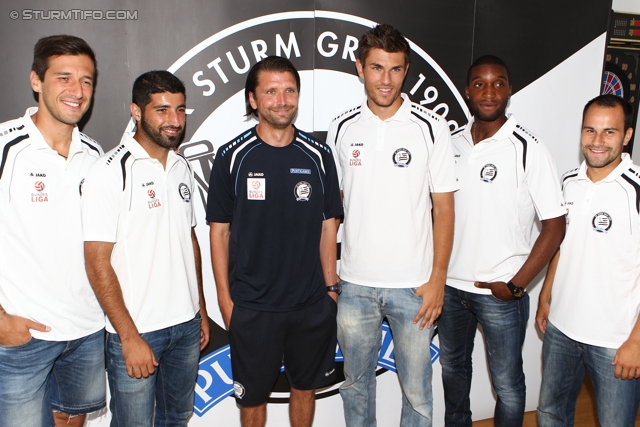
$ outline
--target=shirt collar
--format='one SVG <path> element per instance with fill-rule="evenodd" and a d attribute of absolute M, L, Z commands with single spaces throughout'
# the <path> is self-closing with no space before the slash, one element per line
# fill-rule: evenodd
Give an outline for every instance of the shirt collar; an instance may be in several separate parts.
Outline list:
<path fill-rule="evenodd" d="M 510 137 L 513 133 L 517 124 L 517 120 L 513 114 L 507 114 L 507 120 L 496 133 L 492 136 L 482 141 L 482 142 L 487 143 L 494 141 L 502 140 Z M 473 115 L 462 132 L 465 138 L 473 145 L 473 139 L 471 133 L 472 126 L 475 120 Z"/>
<path fill-rule="evenodd" d="M 30 137 L 31 142 L 36 149 L 47 149 L 55 151 L 46 141 L 44 137 L 33 121 L 32 116 L 37 113 L 39 107 L 29 107 L 23 117 L 25 126 Z M 80 134 L 77 124 L 72 131 L 72 137 L 68 155 L 68 159 L 74 154 L 82 151 L 82 143 L 80 139 Z"/>
<path fill-rule="evenodd" d="M 619 178 L 624 172 L 630 168 L 633 163 L 633 161 L 628 153 L 622 153 L 621 157 L 622 159 L 621 163 L 613 170 L 603 179 L 598 182 L 612 182 Z M 587 167 L 586 161 L 583 161 L 578 172 L 577 178 L 583 180 L 587 180 L 591 181 L 587 175 Z"/>
<path fill-rule="evenodd" d="M 157 159 L 150 157 L 146 151 L 134 137 L 135 132 L 131 131 L 125 131 L 121 139 L 121 143 L 130 151 L 135 160 L 150 159 L 156 162 L 160 163 Z M 178 160 L 178 156 L 173 150 L 169 150 L 167 161 L 165 169 L 167 170 Z"/>
<path fill-rule="evenodd" d="M 400 107 L 393 116 L 383 121 L 394 121 L 409 122 L 411 117 L 411 101 L 407 94 L 401 93 L 400 97 L 404 100 Z M 368 99 L 366 96 L 362 103 L 361 109 L 362 119 L 372 119 L 374 118 L 380 120 L 370 109 L 368 106 Z"/>

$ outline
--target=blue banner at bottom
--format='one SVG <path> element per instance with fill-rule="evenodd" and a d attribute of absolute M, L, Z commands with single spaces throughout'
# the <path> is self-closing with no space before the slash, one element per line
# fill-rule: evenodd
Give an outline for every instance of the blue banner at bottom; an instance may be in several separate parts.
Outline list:
<path fill-rule="evenodd" d="M 203 415 L 222 400 L 233 394 L 233 385 L 229 345 L 226 345 L 207 355 L 200 360 L 198 377 L 195 390 L 194 412 L 199 416 Z M 391 331 L 387 322 L 382 324 L 382 343 L 378 358 L 378 367 L 387 369 L 395 373 L 394 348 Z M 430 353 L 432 365 L 440 355 L 440 349 L 431 343 Z M 340 347 L 336 344 L 336 362 L 343 362 L 343 356 Z"/>

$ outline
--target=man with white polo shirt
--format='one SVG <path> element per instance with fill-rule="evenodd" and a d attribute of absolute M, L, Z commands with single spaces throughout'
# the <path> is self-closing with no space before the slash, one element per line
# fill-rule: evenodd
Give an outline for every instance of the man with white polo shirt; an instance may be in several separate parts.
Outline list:
<path fill-rule="evenodd" d="M 202 289 L 200 250 L 194 230 L 196 223 L 192 196 L 195 190 L 193 173 L 186 159 L 174 151 L 183 140 L 185 121 L 185 87 L 179 79 L 167 71 L 150 71 L 138 77 L 133 86 L 131 113 L 136 122 L 135 134 L 126 133 L 118 146 L 101 157 L 90 170 L 85 182 L 82 216 L 84 231 L 86 266 L 91 284 L 108 318 L 106 349 L 110 393 L 111 426 L 150 426 L 155 419 L 155 426 L 185 426 L 193 411 L 194 393 L 200 352 L 208 342 L 209 326 Z"/>
<path fill-rule="evenodd" d="M 356 66 L 359 75 L 363 79 L 366 97 L 361 105 L 338 116 L 329 126 L 327 141 L 333 148 L 343 192 L 345 213 L 340 271 L 342 291 L 338 301 L 338 341 L 343 352 L 345 381 L 340 388 L 347 426 L 370 426 L 376 423 L 376 368 L 381 342 L 383 318 L 387 318 L 393 337 L 395 362 L 402 391 L 401 426 L 432 426 L 432 372 L 430 349 L 434 323 L 440 314 L 453 234 L 453 193 L 457 187 L 448 123 L 435 113 L 414 103 L 401 90 L 410 64 L 410 46 L 398 30 L 387 24 L 381 24 L 367 32 L 360 38 Z"/>
<path fill-rule="evenodd" d="M 551 262 L 540 296 L 536 321 L 544 335 L 543 354 L 543 373 L 537 423 L 542 427 L 573 425 L 576 399 L 586 370 L 594 385 L 599 424 L 605 426 L 634 426 L 640 401 L 640 244 L 640 169 L 623 150 L 632 137 L 632 106 L 622 98 L 612 95 L 601 95 L 588 102 L 584 108 L 581 136 L 581 149 L 585 159 L 580 168 L 567 172 L 562 180 L 566 212 L 567 233 L 559 251 Z"/>
<path fill-rule="evenodd" d="M 482 326 L 492 386 L 497 396 L 494 418 L 496 427 L 522 426 L 525 405 L 525 381 L 523 369 L 522 349 L 529 312 L 529 296 L 524 289 L 547 264 L 562 240 L 564 233 L 564 212 L 555 165 L 550 153 L 542 141 L 518 123 L 513 115 L 506 116 L 505 111 L 512 92 L 506 63 L 494 56 L 489 55 L 476 59 L 469 69 L 465 94 L 472 117 L 468 124 L 452 136 L 460 189 L 455 195 L 455 234 L 442 314 L 438 323 L 445 402 L 445 426 L 472 426 L 469 394 L 472 375 L 472 353 L 478 323 Z M 542 223 L 540 235 L 533 241 L 532 234 L 536 214 Z"/>
<path fill-rule="evenodd" d="M 38 100 L 38 107 L 28 109 L 23 117 L 0 124 L 0 411 L 0 425 L 4 427 L 23 426 L 82 426 L 87 414 L 105 407 L 104 342 L 104 315 L 91 288 L 84 267 L 81 218 L 82 183 L 91 165 L 102 153 L 101 146 L 80 132 L 77 125 L 90 106 L 93 94 L 96 62 L 94 52 L 84 40 L 74 36 L 58 35 L 40 39 L 35 46 L 30 82 Z"/>

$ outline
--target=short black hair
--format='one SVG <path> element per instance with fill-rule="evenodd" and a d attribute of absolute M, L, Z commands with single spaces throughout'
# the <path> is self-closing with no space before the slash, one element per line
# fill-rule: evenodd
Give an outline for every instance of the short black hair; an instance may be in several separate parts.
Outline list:
<path fill-rule="evenodd" d="M 508 82 L 510 83 L 510 72 L 508 67 L 504 61 L 498 57 L 494 55 L 485 55 L 476 59 L 471 65 L 468 70 L 467 75 L 467 80 L 466 84 L 469 85 L 472 77 L 472 70 L 476 67 L 483 65 L 495 65 L 503 67 L 506 71 L 507 77 Z"/>
<path fill-rule="evenodd" d="M 409 44 L 399 30 L 388 24 L 379 24 L 362 35 L 359 41 L 357 55 L 363 65 L 371 49 L 378 48 L 390 53 L 400 52 L 404 54 L 405 58 L 405 65 L 410 64 L 410 48 Z"/>
<path fill-rule="evenodd" d="M 250 118 L 251 116 L 258 118 L 258 111 L 252 107 L 249 100 L 249 94 L 254 93 L 258 85 L 259 75 L 261 71 L 275 72 L 280 73 L 289 72 L 294 76 L 298 93 L 300 90 L 300 77 L 298 72 L 294 65 L 288 59 L 277 56 L 268 56 L 259 62 L 253 65 L 248 74 L 245 86 L 245 104 L 246 110 L 245 117 Z"/>
<path fill-rule="evenodd" d="M 619 106 L 622 108 L 624 116 L 624 133 L 628 129 L 632 127 L 633 112 L 633 108 L 631 104 L 623 98 L 612 94 L 602 94 L 590 100 L 585 106 L 583 110 L 582 123 L 584 124 L 585 117 L 588 110 L 594 104 L 602 107 L 613 108 Z"/>
<path fill-rule="evenodd" d="M 32 69 L 41 81 L 44 81 L 46 71 L 49 67 L 49 58 L 62 55 L 86 55 L 93 61 L 94 69 L 94 78 L 97 68 L 97 63 L 95 55 L 93 51 L 86 41 L 78 37 L 69 35 L 54 35 L 39 39 L 34 48 L 34 56 L 32 65 Z"/>
<path fill-rule="evenodd" d="M 143 112 L 150 101 L 152 94 L 165 92 L 174 93 L 179 93 L 183 94 L 186 101 L 186 92 L 185 87 L 182 81 L 174 75 L 168 71 L 162 70 L 156 70 L 147 72 L 139 76 L 134 82 L 132 92 L 132 102 L 138 106 Z"/>

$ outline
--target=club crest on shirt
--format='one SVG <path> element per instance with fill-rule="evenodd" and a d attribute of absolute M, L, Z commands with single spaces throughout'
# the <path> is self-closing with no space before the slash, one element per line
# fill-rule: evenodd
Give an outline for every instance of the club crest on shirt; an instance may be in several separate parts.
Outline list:
<path fill-rule="evenodd" d="M 255 178 L 251 177 L 247 179 L 247 199 L 252 200 L 266 200 L 266 178 Z"/>
<path fill-rule="evenodd" d="M 180 183 L 178 188 L 180 196 L 181 196 L 184 202 L 189 203 L 191 199 L 191 192 L 189 188 L 186 184 L 182 183 Z"/>
<path fill-rule="evenodd" d="M 603 233 L 607 234 L 612 225 L 612 219 L 610 215 L 605 212 L 600 212 L 593 216 L 592 222 L 593 230 L 597 232 Z"/>
<path fill-rule="evenodd" d="M 496 166 L 493 164 L 486 164 L 481 170 L 480 175 L 480 179 L 485 182 L 492 183 L 497 176 L 498 171 Z"/>
<path fill-rule="evenodd" d="M 408 149 L 402 148 L 398 148 L 393 154 L 392 158 L 395 167 L 408 167 L 411 160 L 411 154 Z"/>
<path fill-rule="evenodd" d="M 295 185 L 294 190 L 294 196 L 296 197 L 296 201 L 308 201 L 310 197 L 312 192 L 312 188 L 310 184 L 305 181 L 300 181 Z"/>

